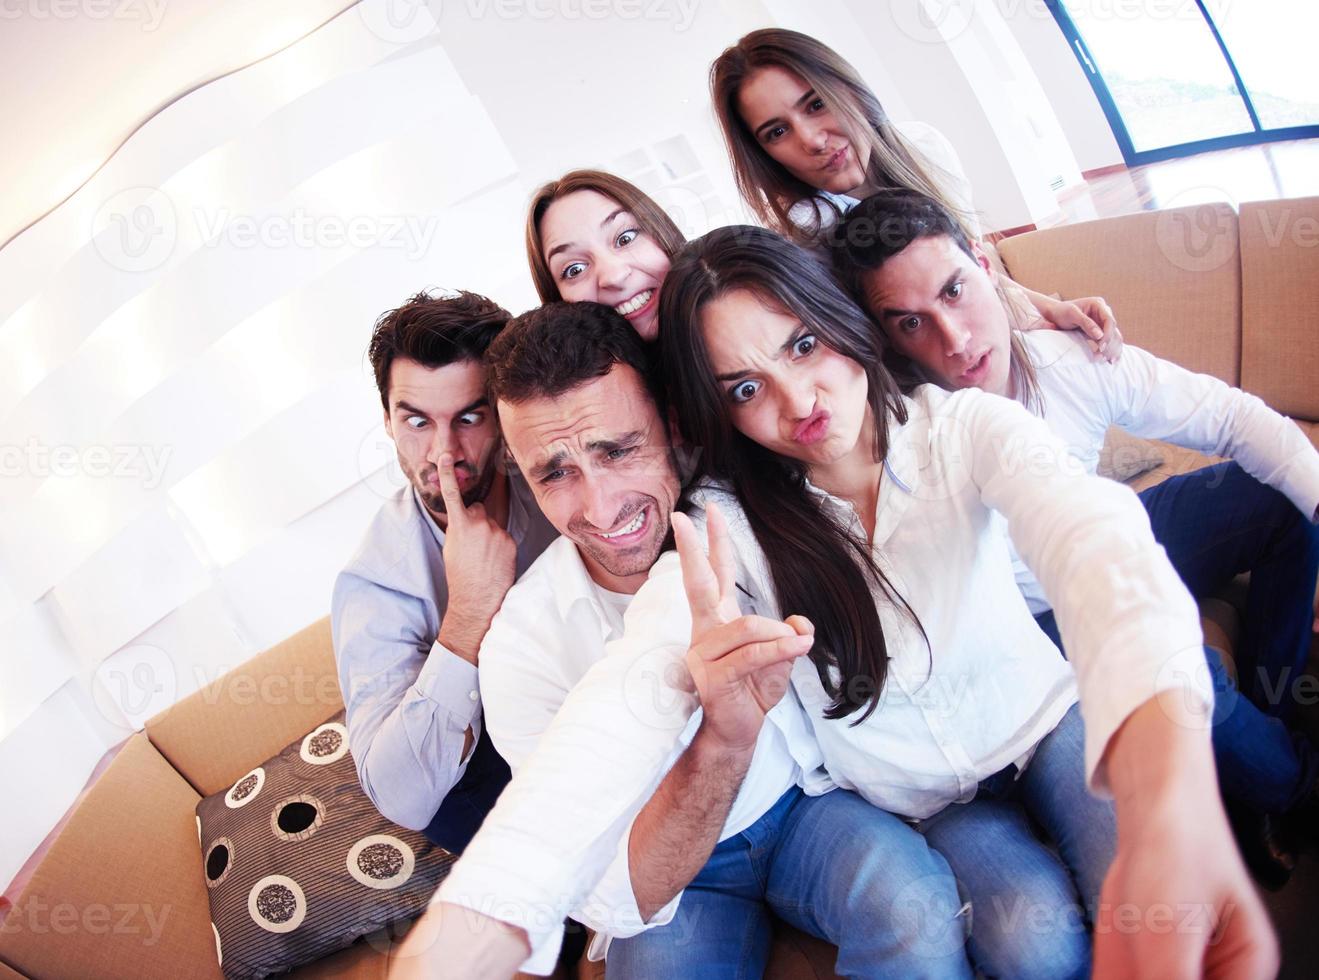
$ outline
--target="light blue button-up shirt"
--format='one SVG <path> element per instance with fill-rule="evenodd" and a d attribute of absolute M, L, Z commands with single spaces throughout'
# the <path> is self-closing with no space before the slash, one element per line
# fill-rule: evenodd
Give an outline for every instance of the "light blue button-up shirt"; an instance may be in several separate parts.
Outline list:
<path fill-rule="evenodd" d="M 346 706 L 349 740 L 361 785 L 383 815 L 406 828 L 423 830 L 465 770 L 464 735 L 470 726 L 474 745 L 481 732 L 482 717 L 477 668 L 436 642 L 449 599 L 442 550 L 445 535 L 409 486 L 392 495 L 373 520 L 356 554 L 335 581 L 331 607 L 332 633 L 340 684 Z M 539 511 L 527 484 L 517 474 L 509 475 L 509 531 L 517 546 L 516 572 L 519 577 L 558 534 Z"/>

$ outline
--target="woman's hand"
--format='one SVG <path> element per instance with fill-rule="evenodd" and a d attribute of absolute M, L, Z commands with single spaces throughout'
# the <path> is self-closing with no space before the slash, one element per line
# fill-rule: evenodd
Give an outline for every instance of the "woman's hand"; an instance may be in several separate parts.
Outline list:
<path fill-rule="evenodd" d="M 1049 298 L 1044 306 L 1035 304 L 1044 320 L 1056 329 L 1069 330 L 1079 330 L 1085 334 L 1094 353 L 1111 363 L 1116 363 L 1120 358 L 1123 345 L 1123 338 L 1111 309 L 1102 297 L 1084 297 L 1071 301 L 1062 301 Z"/>

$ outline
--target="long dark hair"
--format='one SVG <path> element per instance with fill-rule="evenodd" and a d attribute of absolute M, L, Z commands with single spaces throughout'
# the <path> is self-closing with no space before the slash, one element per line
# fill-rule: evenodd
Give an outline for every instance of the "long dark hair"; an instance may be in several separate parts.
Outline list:
<path fill-rule="evenodd" d="M 868 543 L 848 531 L 806 486 L 806 465 L 774 453 L 734 429 L 726 396 L 710 362 L 701 325 L 703 307 L 731 291 L 744 289 L 796 316 L 824 344 L 861 365 L 868 381 L 867 398 L 874 422 L 874 457 L 878 462 L 887 456 L 889 420 L 906 423 L 907 410 L 895 382 L 881 363 L 877 332 L 863 311 L 834 282 L 827 268 L 809 251 L 766 229 L 733 225 L 715 230 L 687 244 L 674 258 L 660 301 L 660 357 L 672 405 L 684 440 L 703 449 L 701 475 L 727 482 L 737 494 L 768 565 L 781 612 L 808 616 L 816 628 L 816 642 L 811 655 L 823 686 L 833 701 L 825 717 L 840 719 L 866 706 L 857 724 L 876 708 L 886 681 L 889 657 L 874 597 L 876 589 L 895 601 L 920 625 L 913 612 L 876 566 Z"/>
<path fill-rule="evenodd" d="M 739 192 L 758 219 L 769 227 L 810 245 L 825 223 L 822 207 L 838 212 L 817 189 L 794 176 L 770 156 L 744 123 L 737 102 L 743 84 L 764 67 L 779 67 L 800 77 L 824 102 L 857 141 L 865 141 L 870 150 L 867 177 L 874 187 L 909 187 L 935 198 L 957 214 L 940 181 L 951 179 L 899 134 L 873 91 L 848 62 L 826 44 L 799 32 L 776 27 L 749 32 L 712 62 L 709 81 L 712 101 L 726 143 Z M 816 207 L 816 226 L 799 230 L 787 216 L 793 205 L 802 200 L 812 200 Z M 959 219 L 969 229 L 970 215 L 959 214 Z"/>

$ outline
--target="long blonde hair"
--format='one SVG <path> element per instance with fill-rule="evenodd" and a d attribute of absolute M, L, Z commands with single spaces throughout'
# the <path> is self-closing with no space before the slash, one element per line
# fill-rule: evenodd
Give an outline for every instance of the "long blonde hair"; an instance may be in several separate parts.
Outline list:
<path fill-rule="evenodd" d="M 931 174 L 934 167 L 919 150 L 909 145 L 893 126 L 877 97 L 847 61 L 822 42 L 799 32 L 775 28 L 752 31 L 722 53 L 712 64 L 710 72 L 711 96 L 728 149 L 738 189 L 751 210 L 765 225 L 795 240 L 812 243 L 826 223 L 821 208 L 838 209 L 814 187 L 797 178 L 765 152 L 742 118 L 736 102 L 742 86 L 755 72 L 767 67 L 779 67 L 800 77 L 819 96 L 854 138 L 869 145 L 867 181 L 877 189 L 900 188 L 916 191 L 935 200 L 956 217 L 972 239 L 976 237 L 970 217 L 950 199 Z M 814 228 L 800 228 L 787 216 L 792 206 L 805 199 L 816 204 L 817 220 Z"/>
<path fill-rule="evenodd" d="M 556 280 L 545 259 L 540 225 L 545 213 L 552 203 L 572 193 L 583 190 L 592 190 L 615 201 L 627 210 L 670 258 L 684 245 L 685 238 L 669 215 L 650 197 L 630 182 L 603 171 L 583 169 L 571 171 L 539 188 L 534 195 L 528 210 L 525 233 L 526 252 L 533 281 L 541 302 L 554 302 L 562 299 Z"/>

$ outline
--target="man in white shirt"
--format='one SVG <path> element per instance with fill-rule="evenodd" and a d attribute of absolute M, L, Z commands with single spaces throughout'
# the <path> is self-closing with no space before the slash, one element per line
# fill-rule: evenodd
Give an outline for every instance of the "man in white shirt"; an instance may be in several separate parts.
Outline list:
<path fill-rule="evenodd" d="M 593 668 L 620 658 L 625 611 L 669 540 L 680 480 L 650 353 L 626 320 L 606 306 L 551 303 L 514 320 L 488 352 L 491 388 L 507 444 L 546 516 L 562 535 L 510 590 L 481 647 L 482 692 L 489 732 L 514 772 L 507 803 L 495 806 L 493 833 L 478 835 L 436 899 L 514 925 L 527 935 L 522 970 L 549 972 L 567 913 L 598 930 L 593 955 L 607 948 L 609 977 L 759 976 L 765 970 L 771 938 L 770 912 L 839 946 L 838 971 L 850 976 L 969 976 L 956 885 L 943 859 L 909 826 L 829 781 L 808 720 L 788 686 L 789 664 L 812 646 L 809 623 L 742 617 L 731 577 L 710 614 L 730 628 L 685 655 L 697 690 L 685 694 L 638 663 L 619 686 L 595 686 L 612 700 L 594 749 L 596 766 L 609 772 L 613 795 L 600 797 L 574 754 L 562 754 L 568 777 L 537 746 L 571 689 Z M 560 854 L 515 847 L 518 830 L 499 816 L 535 798 L 547 824 L 565 826 L 617 810 L 620 832 Z M 604 724 L 623 703 L 644 723 L 671 727 L 673 698 L 699 699 L 700 708 L 659 754 L 637 757 Z M 537 763 L 530 781 L 516 777 L 533 753 Z M 588 895 L 573 891 L 569 879 L 594 887 Z M 619 773 L 630 789 L 618 798 Z"/>
<path fill-rule="evenodd" d="M 1222 787 L 1230 798 L 1262 814 L 1287 815 L 1286 822 L 1312 837 L 1319 829 L 1319 752 L 1302 736 L 1287 729 L 1296 702 L 1291 693 L 1308 660 L 1319 553 L 1319 456 L 1296 426 L 1247 393 L 1128 346 L 1118 364 L 1095 360 L 1074 335 L 1051 331 L 1014 333 L 989 260 L 939 203 L 912 191 L 884 191 L 858 204 L 835 232 L 831 254 L 837 273 L 884 331 L 898 370 L 953 390 L 972 386 L 1017 400 L 1046 420 L 1090 473 L 1096 470 L 1105 433 L 1111 424 L 1140 436 L 1168 441 L 1235 461 L 1172 478 L 1140 494 L 1156 536 L 1191 593 L 1210 596 L 1242 571 L 1252 573 L 1238 662 L 1239 694 L 1215 650 L 1205 648 L 1216 689 L 1214 744 Z M 1281 886 L 1294 861 L 1271 839 L 1243 841 L 1252 866 L 1267 885 Z M 1042 628 L 1061 647 L 1049 601 L 1027 567 L 1017 558 L 1017 582 Z"/>

